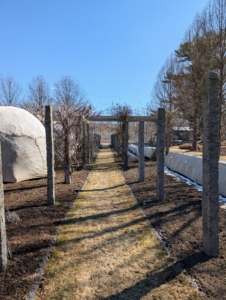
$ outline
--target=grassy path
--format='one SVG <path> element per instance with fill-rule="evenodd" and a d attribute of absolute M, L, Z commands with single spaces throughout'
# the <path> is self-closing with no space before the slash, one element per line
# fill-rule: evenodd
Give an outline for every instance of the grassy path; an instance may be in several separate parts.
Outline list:
<path fill-rule="evenodd" d="M 158 241 L 142 216 L 128 188 L 125 184 L 117 165 L 114 163 L 113 154 L 110 149 L 103 149 L 99 152 L 95 167 L 91 172 L 89 179 L 64 225 L 62 225 L 51 257 L 45 266 L 46 276 L 43 290 L 39 289 L 35 299 L 48 299 L 61 300 L 66 299 L 77 300 L 108 299 L 188 299 L 199 299 L 198 293 L 193 289 L 188 281 L 174 265 L 172 260 L 167 256 L 160 246 Z"/>

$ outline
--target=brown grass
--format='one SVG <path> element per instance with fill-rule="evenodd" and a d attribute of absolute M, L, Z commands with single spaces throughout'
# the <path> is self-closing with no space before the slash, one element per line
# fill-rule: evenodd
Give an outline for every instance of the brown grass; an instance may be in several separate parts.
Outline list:
<path fill-rule="evenodd" d="M 187 143 L 179 145 L 179 149 L 193 150 L 192 149 L 192 144 L 190 143 Z M 197 150 L 201 151 L 203 147 L 201 147 L 203 146 L 198 144 L 197 146 Z"/>
<path fill-rule="evenodd" d="M 180 146 L 172 146 L 171 148 L 170 146 L 170 151 L 175 152 L 183 152 L 191 155 L 202 156 L 202 149 L 200 150 L 192 151 L 188 149 L 182 149 L 178 147 Z M 219 158 L 221 160 L 226 160 L 226 155 L 222 155 L 222 153 Z M 226 147 L 222 146 L 220 147 L 224 148 Z M 201 145 L 200 145 L 201 147 L 203 146 Z"/>
<path fill-rule="evenodd" d="M 189 282 L 176 266 L 171 258 L 165 254 L 153 232 L 147 224 L 136 205 L 130 191 L 126 185 L 113 159 L 113 153 L 109 150 L 102 150 L 99 154 L 96 164 L 83 191 L 80 195 L 65 224 L 61 226 L 56 245 L 53 250 L 51 259 L 47 262 L 44 288 L 40 289 L 35 299 L 52 299 L 56 300 L 69 299 L 73 300 L 112 299 L 200 299 L 196 290 L 192 288 Z"/>

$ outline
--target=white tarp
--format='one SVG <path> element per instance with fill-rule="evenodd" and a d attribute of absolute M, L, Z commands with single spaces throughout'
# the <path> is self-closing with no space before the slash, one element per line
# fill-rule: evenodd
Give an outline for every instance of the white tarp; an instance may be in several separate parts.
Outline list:
<path fill-rule="evenodd" d="M 138 149 L 137 145 L 131 144 L 128 145 L 128 150 L 137 156 L 138 156 Z"/>
<path fill-rule="evenodd" d="M 155 153 L 156 147 L 144 147 L 144 156 L 150 159 L 151 159 L 154 153 Z M 138 146 L 133 144 L 129 144 L 128 147 L 129 151 L 136 155 L 137 156 L 139 156 L 138 150 Z"/>
<path fill-rule="evenodd" d="M 193 181 L 201 185 L 202 185 L 202 157 L 181 153 L 175 152 L 169 152 L 167 156 L 165 156 L 165 166 L 166 166 L 170 169 L 183 175 L 189 178 Z M 219 161 L 219 194 L 226 196 L 226 162 L 222 161 Z"/>
<path fill-rule="evenodd" d="M 144 147 L 144 156 L 150 159 L 152 158 L 156 150 L 156 148 L 154 147 Z"/>

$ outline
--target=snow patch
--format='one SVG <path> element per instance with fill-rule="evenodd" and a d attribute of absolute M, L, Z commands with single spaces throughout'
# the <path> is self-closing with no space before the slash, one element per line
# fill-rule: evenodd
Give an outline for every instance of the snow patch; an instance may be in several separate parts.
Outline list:
<path fill-rule="evenodd" d="M 203 187 L 195 182 L 184 176 L 171 170 L 165 166 L 164 168 L 165 174 L 169 175 L 170 176 L 174 177 L 174 179 L 178 181 L 182 180 L 188 184 L 194 186 L 197 190 L 201 192 L 203 191 Z M 226 198 L 221 195 L 219 195 L 219 200 L 220 202 L 224 202 L 225 204 L 221 205 L 220 207 L 226 210 Z"/>

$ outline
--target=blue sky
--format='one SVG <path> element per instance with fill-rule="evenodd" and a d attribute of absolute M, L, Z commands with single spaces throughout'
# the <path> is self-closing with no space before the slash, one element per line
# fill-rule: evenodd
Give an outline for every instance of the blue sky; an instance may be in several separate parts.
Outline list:
<path fill-rule="evenodd" d="M 77 80 L 85 91 L 91 103 L 99 110 L 103 110 L 110 106 L 112 102 L 117 103 L 125 103 L 135 108 L 145 107 L 147 102 L 150 101 L 150 95 L 158 73 L 167 58 L 179 45 L 182 41 L 185 33 L 197 13 L 202 11 L 208 2 L 207 0 L 19 0 L 0 0 L 0 74 L 4 76 L 9 74 L 14 76 L 22 86 L 26 97 L 28 84 L 34 76 L 43 75 L 47 82 L 51 86 L 64 75 L 68 75 Z"/>

